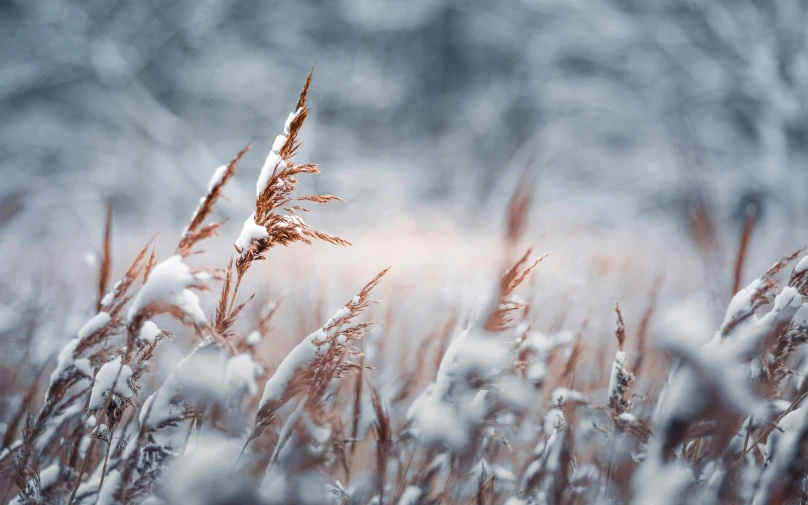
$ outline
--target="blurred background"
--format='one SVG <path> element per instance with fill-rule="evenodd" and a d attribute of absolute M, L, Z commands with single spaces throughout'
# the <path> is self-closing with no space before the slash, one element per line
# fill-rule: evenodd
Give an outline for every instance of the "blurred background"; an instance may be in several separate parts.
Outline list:
<path fill-rule="evenodd" d="M 526 169 L 536 179 L 529 236 L 540 252 L 552 248 L 560 279 L 569 280 L 582 272 L 621 271 L 620 289 L 644 293 L 659 272 L 688 285 L 682 293 L 709 287 L 725 302 L 741 228 L 752 208 L 756 215 L 748 265 L 757 273 L 805 241 L 808 134 L 808 0 L 395 0 L 351 0 L 276 2 L 253 0 L 6 0 L 0 3 L 0 218 L 6 222 L 0 240 L 7 269 L 45 277 L 42 270 L 92 263 L 99 248 L 106 200 L 112 200 L 120 269 L 154 232 L 162 233 L 166 257 L 214 171 L 248 143 L 254 144 L 226 192 L 231 202 L 219 206 L 222 215 L 232 216 L 215 264 L 226 262 L 229 246 L 253 204 L 254 181 L 274 138 L 280 132 L 309 70 L 316 65 L 300 161 L 320 163 L 323 175 L 302 180 L 304 190 L 338 194 L 349 202 L 314 211 L 310 221 L 319 228 L 344 235 L 359 248 L 337 253 L 323 245 L 289 252 L 293 259 L 307 253 L 328 262 L 333 254 L 376 271 L 390 262 L 447 275 L 467 271 L 497 247 L 507 201 Z M 623 282 L 636 273 L 637 284 Z"/>

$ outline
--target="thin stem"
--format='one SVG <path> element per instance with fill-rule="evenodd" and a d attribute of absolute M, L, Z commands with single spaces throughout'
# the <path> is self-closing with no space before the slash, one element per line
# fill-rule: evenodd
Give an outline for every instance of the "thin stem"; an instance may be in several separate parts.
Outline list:
<path fill-rule="evenodd" d="M 413 460 L 415 452 L 416 452 L 416 448 L 414 447 L 406 466 L 402 474 L 401 479 L 394 500 L 397 503 L 403 489 L 404 484 L 406 481 L 406 477 L 410 466 Z"/>
<path fill-rule="evenodd" d="M 229 317 L 232 312 L 234 304 L 240 285 L 242 277 L 239 273 L 237 280 L 236 285 L 234 289 L 228 309 L 227 313 L 227 317 Z"/>
<path fill-rule="evenodd" d="M 803 393 L 795 400 L 792 403 L 777 419 L 774 423 L 775 426 L 774 429 L 777 429 L 776 425 L 788 414 L 808 395 L 808 391 Z M 771 431 L 765 432 L 758 436 L 753 443 L 753 444 L 746 449 L 741 456 L 741 458 L 744 458 L 748 452 L 749 452 L 759 444 Z M 741 459 L 733 465 L 737 465 L 744 459 Z"/>
<path fill-rule="evenodd" d="M 13 480 L 10 480 L 8 486 L 7 486 L 2 499 L 0 502 L 2 503 L 6 503 L 6 500 L 13 486 Z"/>
<path fill-rule="evenodd" d="M 109 455 L 110 453 L 112 440 L 114 432 L 116 426 L 113 427 L 109 434 L 109 438 L 107 441 L 107 445 L 101 477 L 99 487 L 99 494 L 103 486 L 104 481 L 107 469 Z"/>
<path fill-rule="evenodd" d="M 753 414 L 749 418 L 747 430 L 745 438 L 744 443 L 742 454 L 740 458 L 739 464 L 743 465 L 744 458 L 747 453 L 748 444 L 750 439 L 754 418 Z"/>
<path fill-rule="evenodd" d="M 79 474 L 77 477 L 76 482 L 71 493 L 70 497 L 68 501 L 68 505 L 72 505 L 73 501 L 74 501 L 77 490 L 80 485 L 81 481 L 86 470 L 86 467 L 89 459 L 89 455 L 92 450 L 96 440 L 95 438 L 91 438 L 90 444 L 88 448 Z"/>
<path fill-rule="evenodd" d="M 607 473 L 605 478 L 605 482 L 603 487 L 603 491 L 604 497 L 608 492 L 608 486 L 611 476 L 612 466 L 612 462 L 615 448 L 617 433 L 612 433 L 609 455 L 609 459 L 607 469 Z"/>
<path fill-rule="evenodd" d="M 234 465 L 233 469 L 234 473 L 245 451 L 252 440 L 252 438 L 248 438 L 248 439 L 242 448 L 236 461 Z"/>
<path fill-rule="evenodd" d="M 196 418 L 192 418 L 189 424 L 188 429 L 184 438 L 184 440 L 179 453 L 180 456 L 183 456 L 187 447 L 192 430 L 196 422 Z"/>

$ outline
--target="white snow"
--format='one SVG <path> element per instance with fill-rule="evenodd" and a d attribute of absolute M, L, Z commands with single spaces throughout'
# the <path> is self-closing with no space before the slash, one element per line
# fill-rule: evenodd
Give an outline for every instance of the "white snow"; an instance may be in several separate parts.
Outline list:
<path fill-rule="evenodd" d="M 632 505 L 643 505 L 652 503 L 659 505 L 673 505 L 682 503 L 688 489 L 696 481 L 692 470 L 689 466 L 678 463 L 671 463 L 667 464 L 646 460 L 646 464 L 641 466 L 634 480 L 635 487 Z"/>
<path fill-rule="evenodd" d="M 802 304 L 796 312 L 792 318 L 792 325 L 796 327 L 808 328 L 808 304 Z"/>
<path fill-rule="evenodd" d="M 470 335 L 468 331 L 463 331 L 450 345 L 440 365 L 435 383 L 439 393 L 444 396 L 453 394 L 455 386 L 466 387 L 463 383 L 466 379 L 474 375 L 485 377 L 494 375 L 505 366 L 509 358 L 508 347 L 499 341 L 484 337 Z"/>
<path fill-rule="evenodd" d="M 52 486 L 58 481 L 60 473 L 60 466 L 58 462 L 57 462 L 40 471 L 40 488 L 44 490 Z"/>
<path fill-rule="evenodd" d="M 782 418 L 777 424 L 778 429 L 772 430 L 768 437 L 765 447 L 766 463 L 760 479 L 760 485 L 752 503 L 754 505 L 764 505 L 768 503 L 773 488 L 777 481 L 790 469 L 797 454 L 802 437 L 808 427 L 808 408 L 802 407 L 794 410 Z"/>
<path fill-rule="evenodd" d="M 289 114 L 285 122 L 284 127 L 284 134 L 288 136 L 290 132 L 290 128 L 291 124 L 298 115 L 302 112 L 303 108 L 302 107 L 294 111 Z"/>
<path fill-rule="evenodd" d="M 290 380 L 298 369 L 302 369 L 309 365 L 317 356 L 318 349 L 313 342 L 322 332 L 321 328 L 308 336 L 299 344 L 284 358 L 271 378 L 266 382 L 260 403 L 259 408 L 271 401 L 279 401 L 281 398 Z"/>
<path fill-rule="evenodd" d="M 112 390 L 114 385 L 114 393 L 124 398 L 131 398 L 134 392 L 129 385 L 129 380 L 133 372 L 130 367 L 121 363 L 121 357 L 117 357 L 103 365 L 96 375 L 92 390 L 88 409 L 93 410 L 103 408 L 105 404 L 108 392 Z"/>
<path fill-rule="evenodd" d="M 50 382 L 51 386 L 69 367 L 74 366 L 79 371 L 87 377 L 91 377 L 91 366 L 89 360 L 86 358 L 75 359 L 75 354 L 77 347 L 80 342 L 80 338 L 73 338 L 62 350 L 57 359 L 57 365 L 50 377 Z"/>
<path fill-rule="evenodd" d="M 13 442 L 6 448 L 0 451 L 0 462 L 2 462 L 6 457 L 23 444 L 23 439 L 18 439 Z"/>
<path fill-rule="evenodd" d="M 435 381 L 424 390 L 409 407 L 406 416 L 409 430 L 424 444 L 435 446 L 446 446 L 461 451 L 469 442 L 469 435 L 482 420 L 487 406 L 487 390 L 479 388 L 473 378 L 494 379 L 510 360 L 509 347 L 503 342 L 481 336 L 470 334 L 469 330 L 463 330 L 450 344 L 440 364 Z M 498 399 L 516 403 L 521 395 L 515 383 L 506 384 L 501 381 L 497 384 L 502 391 Z"/>
<path fill-rule="evenodd" d="M 418 502 L 422 494 L 422 490 L 417 486 L 411 485 L 406 487 L 399 498 L 398 505 L 416 505 Z"/>
<path fill-rule="evenodd" d="M 56 436 L 65 423 L 73 417 L 83 413 L 84 409 L 84 405 L 79 402 L 75 402 L 67 407 L 64 411 L 58 413 L 46 421 L 45 430 L 36 438 L 35 443 L 36 450 L 41 451 L 45 449 Z"/>
<path fill-rule="evenodd" d="M 276 136 L 271 150 L 266 159 L 256 184 L 256 196 L 259 197 L 266 188 L 270 178 L 275 171 L 276 167 L 280 170 L 284 169 L 288 166 L 285 160 L 278 154 L 287 140 L 290 130 L 291 123 L 303 109 L 299 109 L 289 114 L 284 125 L 284 134 Z"/>
<path fill-rule="evenodd" d="M 582 393 L 565 387 L 558 387 L 553 390 L 551 397 L 553 405 L 564 404 L 568 402 L 579 403 L 586 401 Z"/>
<path fill-rule="evenodd" d="M 208 194 L 213 190 L 213 188 L 221 183 L 227 171 L 228 165 L 220 165 L 215 171 L 212 176 L 209 182 L 208 187 Z"/>
<path fill-rule="evenodd" d="M 265 227 L 256 224 L 254 220 L 255 216 L 253 212 L 245 221 L 240 235 L 236 241 L 235 246 L 242 256 L 245 254 L 253 240 L 256 240 L 268 237 L 268 233 Z"/>
<path fill-rule="evenodd" d="M 145 283 L 131 305 L 128 315 L 128 321 L 134 319 L 138 312 L 152 302 L 161 302 L 178 306 L 186 314 L 191 317 L 196 324 L 205 324 L 207 320 L 199 304 L 199 298 L 187 288 L 198 285 L 199 281 L 179 255 L 174 255 L 155 266 Z"/>
<path fill-rule="evenodd" d="M 146 321 L 141 328 L 138 336 L 138 340 L 150 344 L 162 333 L 155 323 L 151 321 Z"/>
<path fill-rule="evenodd" d="M 44 491 L 51 487 L 58 482 L 61 473 L 61 469 L 59 463 L 55 463 L 39 471 L 39 487 L 40 491 Z M 18 496 L 8 502 L 8 505 L 22 505 L 22 503 L 31 503 L 31 501 L 21 499 L 21 496 Z M 30 491 L 33 487 L 34 479 L 32 478 L 28 480 L 27 488 L 28 487 Z"/>
<path fill-rule="evenodd" d="M 618 399 L 623 399 L 618 389 L 618 376 L 628 374 L 626 367 L 627 360 L 626 353 L 622 351 L 618 351 L 616 354 L 612 365 L 609 384 L 608 395 L 609 399 L 615 397 Z"/>
<path fill-rule="evenodd" d="M 114 294 L 111 292 L 105 294 L 101 301 L 101 305 L 105 307 L 109 306 L 112 302 L 114 298 Z"/>
<path fill-rule="evenodd" d="M 762 283 L 761 279 L 754 279 L 751 283 L 734 295 L 728 306 L 724 320 L 721 325 L 722 330 L 734 319 L 741 313 L 749 308 L 752 302 L 751 299 Z"/>
<path fill-rule="evenodd" d="M 139 417 L 139 421 L 141 425 L 148 424 L 148 426 L 154 428 L 168 421 L 181 418 L 183 411 L 182 407 L 172 402 L 176 397 L 180 396 L 182 389 L 176 378 L 175 374 L 171 373 L 166 378 L 162 386 L 148 397 L 140 410 Z"/>
<path fill-rule="evenodd" d="M 331 326 L 336 322 L 350 315 L 351 311 L 350 307 L 346 306 L 342 306 L 339 310 L 335 312 L 333 316 L 328 320 L 324 326 L 325 329 Z"/>
<path fill-rule="evenodd" d="M 107 474 L 103 484 L 98 494 L 98 499 L 95 505 L 112 505 L 116 504 L 115 495 L 121 484 L 121 473 L 117 470 L 112 470 Z"/>
<path fill-rule="evenodd" d="M 533 382 L 538 384 L 542 382 L 546 376 L 547 372 L 547 367 L 544 361 L 536 360 L 529 365 L 526 371 L 526 377 Z"/>
<path fill-rule="evenodd" d="M 473 485 L 475 493 L 480 479 L 488 481 L 491 476 L 495 476 L 497 487 L 507 486 L 511 483 L 515 482 L 517 478 L 513 471 L 499 464 L 491 464 L 484 457 L 470 469 L 469 474 L 471 478 L 470 480 Z"/>
<path fill-rule="evenodd" d="M 253 346 L 257 345 L 261 342 L 262 338 L 261 334 L 258 330 L 254 330 L 248 334 L 246 338 L 247 345 Z"/>
<path fill-rule="evenodd" d="M 107 325 L 111 319 L 109 314 L 102 311 L 90 319 L 77 333 L 77 338 L 72 339 L 62 350 L 57 359 L 57 365 L 50 377 L 50 383 L 51 385 L 66 371 L 73 365 L 79 371 L 87 377 L 91 377 L 91 368 L 89 360 L 85 358 L 76 359 L 75 355 L 77 347 L 80 341 L 95 333 Z"/>
<path fill-rule="evenodd" d="M 84 339 L 91 335 L 96 333 L 109 324 L 111 317 L 107 312 L 101 311 L 89 320 L 85 324 L 77 333 L 78 339 Z"/>
<path fill-rule="evenodd" d="M 272 150 L 272 151 L 276 152 L 280 151 L 287 140 L 287 136 L 285 135 L 277 135 L 273 143 Z"/>
<path fill-rule="evenodd" d="M 241 395 L 245 392 L 250 395 L 256 395 L 259 388 L 256 379 L 256 370 L 257 366 L 249 354 L 244 353 L 231 357 L 228 361 L 226 367 L 226 382 L 231 392 Z"/>
<path fill-rule="evenodd" d="M 108 425 L 104 424 L 100 424 L 95 427 L 91 432 L 91 433 L 100 436 L 98 437 L 106 438 L 109 433 Z"/>
<path fill-rule="evenodd" d="M 280 453 L 284 448 L 287 442 L 293 434 L 293 429 L 302 412 L 308 396 L 304 396 L 298 403 L 297 405 L 290 415 L 289 415 L 278 433 L 278 441 L 275 446 L 273 453 L 270 459 L 270 465 L 277 461 Z"/>
<path fill-rule="evenodd" d="M 797 264 L 794 269 L 794 273 L 796 274 L 801 273 L 807 270 L 808 270 L 808 255 L 807 255 L 800 259 L 800 260 Z"/>
<path fill-rule="evenodd" d="M 418 396 L 407 411 L 406 418 L 412 433 L 417 436 L 420 442 L 429 446 L 447 446 L 454 449 L 462 449 L 466 447 L 469 441 L 470 426 L 475 420 L 462 407 L 451 404 L 436 394 L 436 387 L 433 382 Z"/>
<path fill-rule="evenodd" d="M 243 498 L 249 496 L 248 484 L 239 473 L 231 470 L 238 455 L 239 447 L 232 443 L 232 439 L 226 438 L 211 430 L 202 432 L 197 436 L 192 437 L 186 451 L 185 457 L 175 459 L 168 468 L 160 493 L 170 504 L 185 504 L 189 505 L 223 503 L 255 503 L 258 501 Z M 232 493 L 242 487 L 246 488 L 241 493 Z"/>
<path fill-rule="evenodd" d="M 256 185 L 256 196 L 259 197 L 266 188 L 273 173 L 275 173 L 276 169 L 281 170 L 286 168 L 287 164 L 279 154 L 273 150 L 268 155 L 259 175 Z"/>

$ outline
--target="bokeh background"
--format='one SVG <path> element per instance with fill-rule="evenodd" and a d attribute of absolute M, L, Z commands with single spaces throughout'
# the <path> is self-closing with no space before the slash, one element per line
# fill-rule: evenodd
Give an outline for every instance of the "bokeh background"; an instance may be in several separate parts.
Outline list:
<path fill-rule="evenodd" d="M 320 229 L 345 235 L 358 246 L 343 252 L 321 245 L 274 254 L 297 264 L 274 268 L 315 282 L 341 285 L 334 272 L 374 271 L 393 262 L 403 285 L 426 285 L 432 294 L 496 261 L 507 201 L 526 170 L 535 181 L 527 241 L 540 251 L 553 250 L 542 278 L 557 306 L 568 302 L 571 293 L 612 302 L 630 292 L 642 300 L 656 275 L 663 274 L 671 296 L 701 308 L 688 297 L 699 295 L 725 305 L 741 228 L 751 208 L 757 215 L 746 268 L 757 273 L 805 241 L 808 133 L 808 2 L 797 0 L 397 0 L 351 0 L 276 2 L 253 0 L 6 0 L 0 3 L 0 172 L 3 226 L 0 237 L 5 279 L 23 279 L 2 291 L 4 300 L 40 299 L 44 290 L 88 307 L 91 291 L 75 299 L 74 292 L 91 286 L 107 200 L 113 204 L 115 267 L 120 271 L 147 239 L 158 233 L 158 251 L 166 257 L 215 169 L 248 143 L 254 145 L 228 189 L 219 217 L 232 216 L 210 262 L 222 266 L 253 202 L 254 181 L 275 136 L 279 133 L 311 66 L 316 66 L 300 160 L 320 163 L 324 175 L 302 181 L 304 190 L 338 194 L 349 202 L 314 211 L 309 220 Z M 62 278 L 58 291 L 45 288 Z"/>

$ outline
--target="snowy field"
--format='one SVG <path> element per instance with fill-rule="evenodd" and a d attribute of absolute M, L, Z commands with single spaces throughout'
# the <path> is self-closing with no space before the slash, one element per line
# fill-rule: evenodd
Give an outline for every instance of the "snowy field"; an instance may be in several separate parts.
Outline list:
<path fill-rule="evenodd" d="M 720 2 L 518 2 L 498 10 L 477 1 L 417 0 L 406 6 L 357 0 L 280 6 L 273 12 L 250 2 L 178 2 L 160 7 L 63 1 L 0 5 L 0 74 L 0 152 L 0 491 L 2 504 L 321 505 L 802 504 L 808 495 L 808 269 L 805 182 L 806 45 L 802 29 L 807 7 L 797 2 L 746 2 L 735 10 Z"/>

